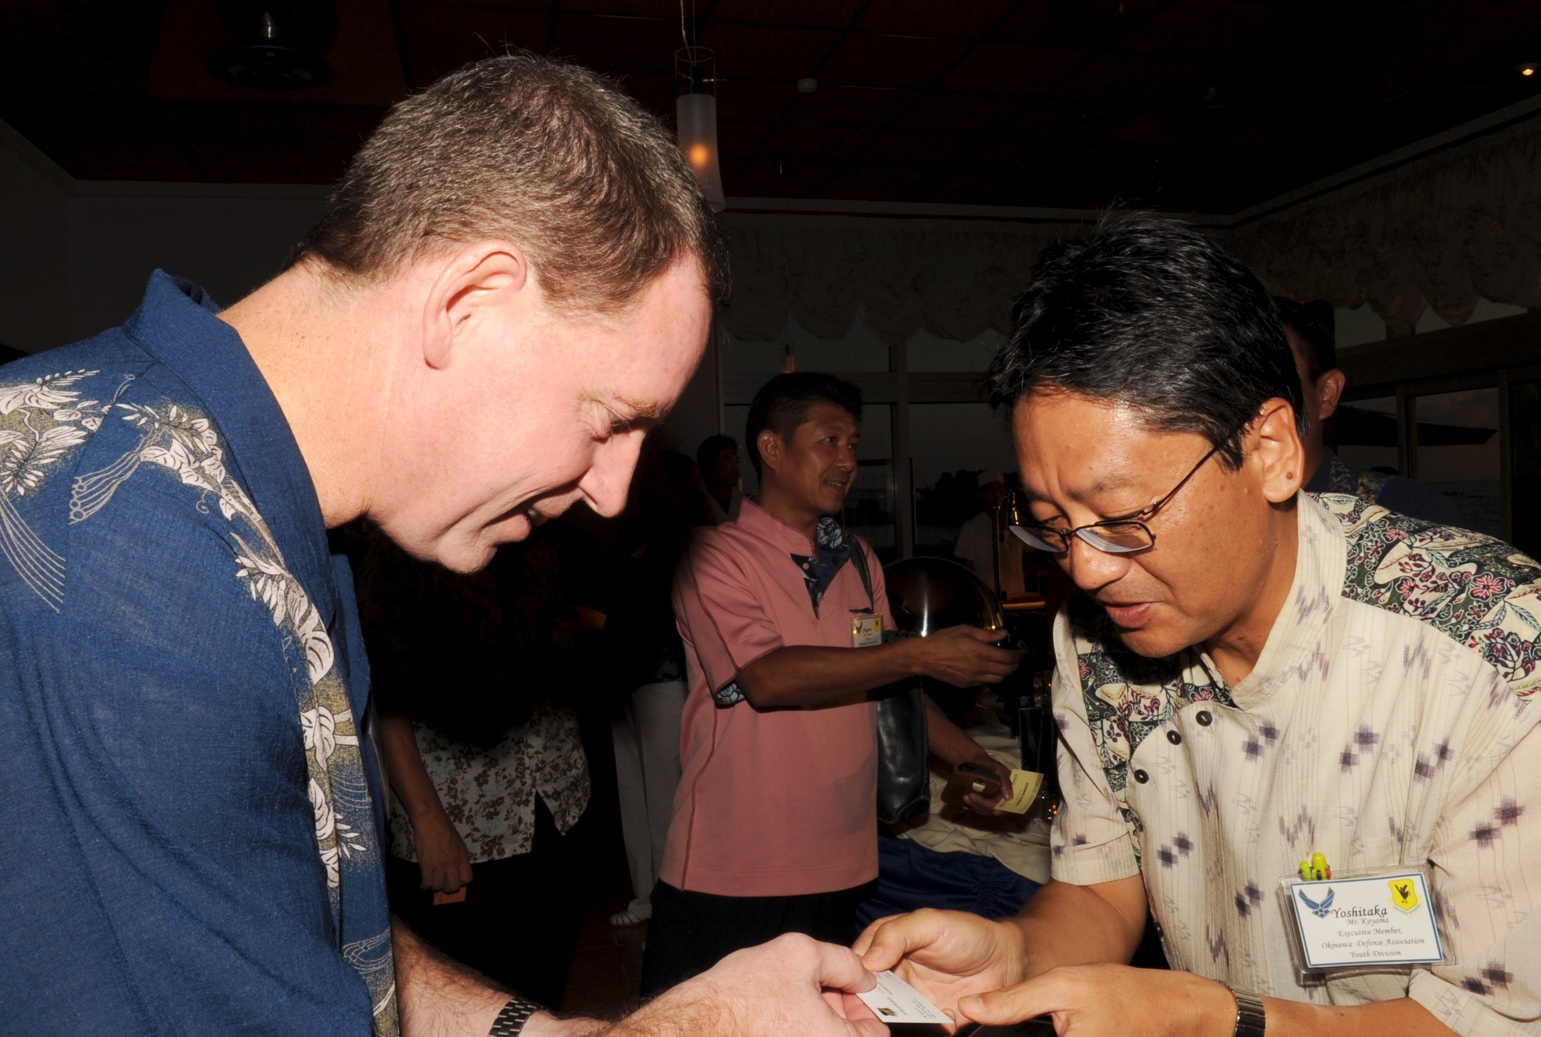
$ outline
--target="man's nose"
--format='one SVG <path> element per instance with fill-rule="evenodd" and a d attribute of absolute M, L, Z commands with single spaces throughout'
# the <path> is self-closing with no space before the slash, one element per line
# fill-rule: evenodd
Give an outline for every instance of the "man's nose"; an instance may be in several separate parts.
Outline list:
<path fill-rule="evenodd" d="M 1084 591 L 1091 592 L 1115 582 L 1127 572 L 1130 562 L 1128 556 L 1104 552 L 1094 547 L 1078 536 L 1072 536 L 1066 552 L 1064 568 L 1075 584 Z"/>
<path fill-rule="evenodd" d="M 580 480 L 578 485 L 592 509 L 602 517 L 613 517 L 620 514 L 626 503 L 627 493 L 640 453 L 645 434 L 641 429 L 612 436 L 597 448 L 591 467 Z"/>

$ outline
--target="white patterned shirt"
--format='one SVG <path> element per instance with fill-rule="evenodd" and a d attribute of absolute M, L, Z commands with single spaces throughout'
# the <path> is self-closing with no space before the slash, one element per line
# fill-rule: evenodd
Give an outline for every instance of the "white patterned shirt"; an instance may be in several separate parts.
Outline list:
<path fill-rule="evenodd" d="M 1230 688 L 1206 653 L 1193 648 L 1164 659 L 1141 659 L 1120 646 L 1100 609 L 1078 595 L 1056 619 L 1055 710 L 1064 739 L 1059 766 L 1066 803 L 1053 832 L 1053 877 L 1086 885 L 1140 874 L 1171 966 L 1279 998 L 1352 1005 L 1410 996 L 1458 1034 L 1535 1034 L 1541 1022 L 1541 743 L 1534 693 L 1541 679 L 1541 566 L 1508 545 L 1481 535 L 1406 518 L 1348 495 L 1298 496 L 1299 549 L 1293 587 L 1251 674 Z M 1319 850 L 1338 874 L 1384 868 L 1430 868 L 1430 895 L 1441 912 L 1449 964 L 1413 969 L 1327 974 L 1325 981 L 1301 982 L 1292 961 L 1278 883 Z"/>
<path fill-rule="evenodd" d="M 416 745 L 448 818 L 463 839 L 472 863 L 499 860 L 529 852 L 533 845 L 536 796 L 546 803 L 557 829 L 564 834 L 582 817 L 591 795 L 590 777 L 575 715 L 564 707 L 543 707 L 489 748 L 481 749 L 447 738 L 426 723 L 413 722 Z M 399 797 L 392 795 L 389 800 L 393 855 L 416 862 L 414 834 L 409 815 Z"/>

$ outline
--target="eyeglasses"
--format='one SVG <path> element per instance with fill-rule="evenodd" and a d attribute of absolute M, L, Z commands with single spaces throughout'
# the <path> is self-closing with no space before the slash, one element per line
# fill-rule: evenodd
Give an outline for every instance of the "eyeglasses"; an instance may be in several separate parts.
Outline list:
<path fill-rule="evenodd" d="M 1097 550 L 1112 554 L 1130 554 L 1142 552 L 1155 546 L 1156 537 L 1145 522 L 1156 515 L 1221 448 L 1217 445 L 1204 455 L 1170 492 L 1142 511 L 1128 518 L 1094 523 L 1068 529 L 1058 528 L 1045 525 L 1012 525 L 1010 531 L 1031 547 L 1053 554 L 1068 552 L 1072 537 L 1077 537 Z"/>

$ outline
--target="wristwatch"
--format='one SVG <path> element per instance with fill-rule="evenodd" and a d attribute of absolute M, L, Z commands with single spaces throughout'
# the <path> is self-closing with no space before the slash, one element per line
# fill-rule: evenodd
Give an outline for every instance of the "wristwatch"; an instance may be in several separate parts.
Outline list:
<path fill-rule="evenodd" d="M 541 1010 L 542 1006 L 514 996 L 504 1006 L 492 1024 L 487 1037 L 518 1037 L 525 1024 L 534 1013 Z"/>
<path fill-rule="evenodd" d="M 1249 992 L 1228 987 L 1237 1004 L 1237 1014 L 1233 1037 L 1265 1037 L 1266 1021 L 1264 1006 L 1260 998 Z"/>

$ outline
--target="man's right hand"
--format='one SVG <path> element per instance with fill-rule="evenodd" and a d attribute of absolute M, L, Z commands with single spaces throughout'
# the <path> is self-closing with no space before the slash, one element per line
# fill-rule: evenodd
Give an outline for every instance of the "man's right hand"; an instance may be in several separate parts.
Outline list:
<path fill-rule="evenodd" d="M 770 942 L 728 955 L 707 972 L 668 990 L 606 1032 L 617 1037 L 671 1037 L 678 1035 L 712 1034 L 724 1037 L 886 1037 L 889 1029 L 854 995 L 872 989 L 876 981 L 851 950 L 790 933 Z"/>
<path fill-rule="evenodd" d="M 998 683 L 1017 669 L 1026 653 L 1001 647 L 996 643 L 1008 636 L 1005 630 L 990 631 L 967 625 L 957 625 L 903 642 L 916 653 L 919 671 L 924 675 L 957 687 Z"/>
<path fill-rule="evenodd" d="M 892 969 L 953 1019 L 955 1026 L 970 1020 L 958 1010 L 958 999 L 997 990 L 1023 981 L 1027 963 L 1020 930 L 1010 924 L 990 921 L 966 912 L 923 909 L 909 914 L 878 919 L 859 936 L 853 948 L 866 968 L 874 972 Z"/>
<path fill-rule="evenodd" d="M 465 843 L 453 825 L 440 811 L 436 817 L 413 818 L 414 845 L 421 872 L 421 888 L 451 894 L 465 886 L 472 880 L 472 866 Z"/>

